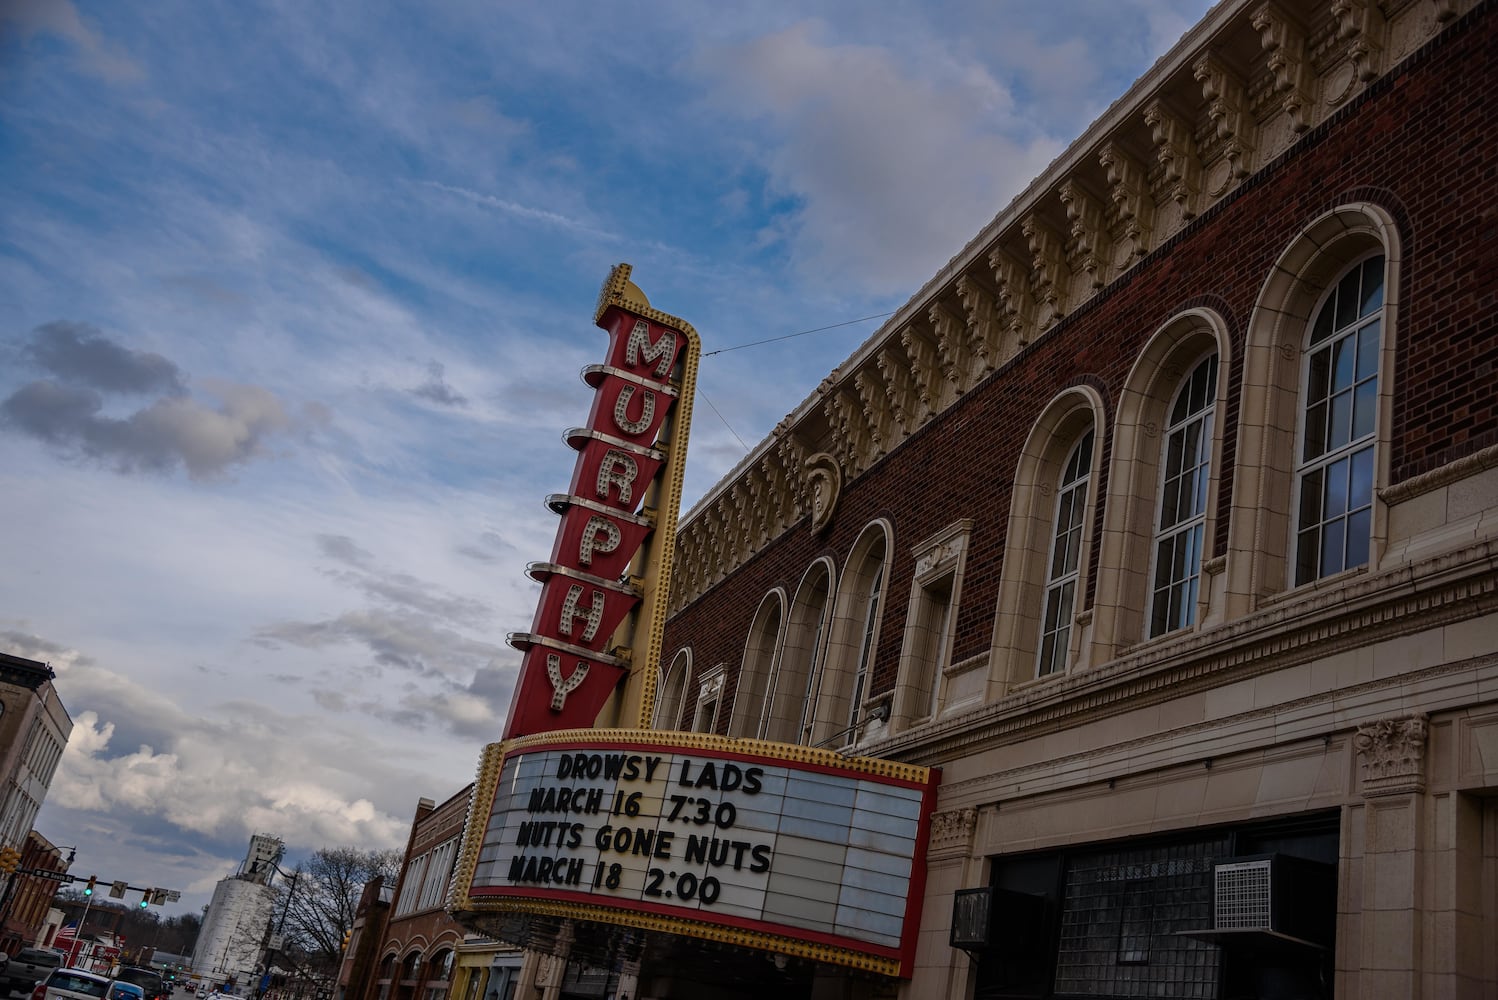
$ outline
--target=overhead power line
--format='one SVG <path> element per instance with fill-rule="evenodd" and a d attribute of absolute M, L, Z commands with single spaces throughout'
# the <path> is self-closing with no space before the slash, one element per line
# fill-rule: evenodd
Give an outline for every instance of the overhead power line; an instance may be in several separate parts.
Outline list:
<path fill-rule="evenodd" d="M 893 311 L 850 320 L 767 339 L 706 352 L 702 355 L 704 358 L 719 354 L 782 341 L 816 333 L 840 328 L 871 320 L 884 318 L 893 315 Z"/>

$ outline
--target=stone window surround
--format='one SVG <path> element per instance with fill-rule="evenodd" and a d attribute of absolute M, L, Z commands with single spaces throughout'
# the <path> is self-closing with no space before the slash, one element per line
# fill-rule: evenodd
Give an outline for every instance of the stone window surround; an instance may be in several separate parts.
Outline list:
<path fill-rule="evenodd" d="M 948 698 L 946 675 L 950 673 L 956 622 L 961 604 L 961 589 L 974 519 L 964 517 L 912 547 L 915 569 L 904 627 L 904 638 L 891 710 L 890 729 L 897 731 L 939 716 Z M 942 633 L 933 661 L 931 651 L 918 632 L 926 610 L 931 603 L 930 591 L 944 583 L 947 589 Z"/>
<path fill-rule="evenodd" d="M 1102 460 L 1105 453 L 1106 409 L 1101 395 L 1089 385 L 1065 388 L 1044 409 L 1030 430 L 1016 469 L 989 658 L 989 678 L 985 701 L 994 701 L 1017 687 L 1049 681 L 1085 666 L 1089 659 L 1093 616 L 1085 598 L 1092 569 L 1089 565 Z M 1035 676 L 1036 656 L 1054 516 L 1054 494 L 1062 466 L 1075 443 L 1090 427 L 1095 433 L 1081 543 L 1074 615 L 1076 621 L 1069 640 L 1068 668 L 1040 679 Z"/>

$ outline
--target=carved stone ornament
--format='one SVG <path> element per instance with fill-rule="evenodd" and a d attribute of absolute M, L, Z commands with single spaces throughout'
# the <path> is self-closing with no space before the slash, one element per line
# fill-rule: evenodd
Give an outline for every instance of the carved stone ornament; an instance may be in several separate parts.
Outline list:
<path fill-rule="evenodd" d="M 977 809 L 971 807 L 962 809 L 933 813 L 930 840 L 930 854 L 966 854 L 971 846 L 977 819 Z"/>
<path fill-rule="evenodd" d="M 842 486 L 841 468 L 833 455 L 823 452 L 810 456 L 805 462 L 808 490 L 810 496 L 812 525 L 813 530 L 819 531 L 828 526 L 835 510 Z"/>
<path fill-rule="evenodd" d="M 1427 717 L 1422 714 L 1409 717 L 1382 720 L 1359 727 L 1353 742 L 1358 756 L 1364 796 L 1403 794 L 1423 791 L 1425 786 L 1425 753 L 1428 731 Z"/>

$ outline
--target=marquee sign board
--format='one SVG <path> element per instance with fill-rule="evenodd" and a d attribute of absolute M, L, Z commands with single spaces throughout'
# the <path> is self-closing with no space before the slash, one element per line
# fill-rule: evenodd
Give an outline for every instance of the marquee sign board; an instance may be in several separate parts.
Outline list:
<path fill-rule="evenodd" d="M 463 855 L 472 869 L 459 871 L 460 909 L 525 911 L 546 903 L 547 912 L 758 947 L 892 975 L 911 974 L 936 776 L 926 768 L 766 742 L 656 731 L 596 730 L 553 734 L 489 747 L 476 791 Z"/>

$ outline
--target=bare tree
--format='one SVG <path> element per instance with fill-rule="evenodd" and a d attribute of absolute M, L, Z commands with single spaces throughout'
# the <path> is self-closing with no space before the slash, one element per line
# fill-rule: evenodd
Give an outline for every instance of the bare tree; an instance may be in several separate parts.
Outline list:
<path fill-rule="evenodd" d="M 377 876 L 393 884 L 399 873 L 402 855 L 400 850 L 370 851 L 342 847 L 320 849 L 294 868 L 294 882 L 282 882 L 276 926 L 284 937 L 282 952 L 305 967 L 324 973 L 336 971 L 345 932 L 352 928 L 356 910 L 365 884 Z"/>

